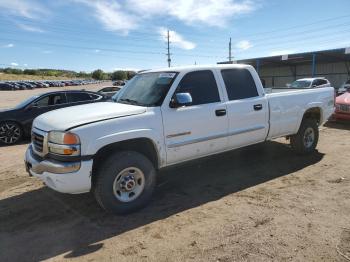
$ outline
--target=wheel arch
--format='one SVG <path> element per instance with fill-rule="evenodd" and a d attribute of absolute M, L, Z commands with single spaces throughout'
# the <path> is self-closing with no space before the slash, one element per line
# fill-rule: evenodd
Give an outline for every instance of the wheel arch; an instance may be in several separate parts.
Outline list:
<path fill-rule="evenodd" d="M 141 138 L 137 138 L 125 140 L 109 144 L 99 149 L 93 158 L 92 179 L 92 183 L 93 185 L 96 177 L 97 170 L 105 157 L 117 151 L 134 151 L 142 154 L 150 160 L 153 164 L 157 170 L 160 166 L 160 162 L 159 153 L 155 144 L 150 138 L 142 137 Z"/>
<path fill-rule="evenodd" d="M 319 124 L 323 123 L 323 115 L 322 108 L 319 106 L 312 106 L 304 110 L 303 114 L 301 116 L 299 122 L 297 126 L 296 132 L 299 130 L 302 123 L 304 119 L 314 119 L 317 121 L 317 125 L 321 125 Z"/>
<path fill-rule="evenodd" d="M 322 108 L 320 107 L 311 107 L 304 111 L 303 118 L 301 119 L 313 119 L 317 121 L 318 125 L 323 122 L 322 115 Z"/>

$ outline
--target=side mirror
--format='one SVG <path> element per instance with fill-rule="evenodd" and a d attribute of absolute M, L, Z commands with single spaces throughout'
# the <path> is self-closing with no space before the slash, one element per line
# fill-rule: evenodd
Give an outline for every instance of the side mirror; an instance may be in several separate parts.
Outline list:
<path fill-rule="evenodd" d="M 176 93 L 171 100 L 170 105 L 171 108 L 176 108 L 186 106 L 188 106 L 192 104 L 192 98 L 190 94 L 191 93 Z"/>
<path fill-rule="evenodd" d="M 315 84 L 312 85 L 313 89 L 314 88 L 318 86 Z"/>

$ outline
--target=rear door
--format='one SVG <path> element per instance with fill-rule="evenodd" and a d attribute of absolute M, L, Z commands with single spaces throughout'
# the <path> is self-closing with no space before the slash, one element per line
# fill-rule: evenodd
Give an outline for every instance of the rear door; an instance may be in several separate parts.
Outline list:
<path fill-rule="evenodd" d="M 212 70 L 201 70 L 187 73 L 182 78 L 172 96 L 176 93 L 189 93 L 192 97 L 193 105 L 176 108 L 170 108 L 168 100 L 165 100 L 161 108 L 163 120 L 165 141 L 167 156 L 167 164 L 173 164 L 179 162 L 196 158 L 224 150 L 227 146 L 227 140 L 228 122 L 226 112 L 226 106 L 222 98 L 222 93 L 218 88 L 217 82 L 214 74 Z"/>
<path fill-rule="evenodd" d="M 268 131 L 268 115 L 269 109 L 267 100 L 264 94 L 259 94 L 256 83 L 250 71 L 244 68 L 220 69 L 220 74 L 222 78 L 222 84 L 224 85 L 227 95 L 227 109 L 229 126 L 228 135 L 228 144 L 230 148 L 235 148 L 239 147 L 264 141 Z"/>

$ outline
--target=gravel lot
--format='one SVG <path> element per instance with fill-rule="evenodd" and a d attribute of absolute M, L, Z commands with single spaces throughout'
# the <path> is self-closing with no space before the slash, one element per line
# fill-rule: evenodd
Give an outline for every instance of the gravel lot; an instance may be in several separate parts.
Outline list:
<path fill-rule="evenodd" d="M 45 187 L 37 179 L 28 177 L 23 166 L 23 156 L 28 142 L 20 145 L 0 148 L 0 261 L 30 261 L 49 260 L 58 261 L 70 259 L 80 261 L 348 261 L 344 256 L 350 257 L 350 125 L 331 123 L 321 128 L 318 151 L 309 156 L 296 156 L 283 139 L 230 152 L 202 160 L 192 162 L 177 168 L 161 171 L 157 188 L 151 204 L 139 212 L 125 216 L 107 215 L 99 208 L 90 194 L 76 195 L 59 194 Z M 44 92 L 50 89 L 30 91 L 0 92 L 0 107 L 7 107 L 19 102 L 27 96 L 36 92 Z M 83 86 L 86 90 L 96 89 L 96 86 Z"/>

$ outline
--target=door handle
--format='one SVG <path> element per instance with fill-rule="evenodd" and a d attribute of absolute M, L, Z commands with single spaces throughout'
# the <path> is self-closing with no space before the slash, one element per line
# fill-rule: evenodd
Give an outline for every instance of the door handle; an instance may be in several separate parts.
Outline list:
<path fill-rule="evenodd" d="M 257 104 L 255 105 L 254 106 L 254 110 L 257 111 L 261 110 L 263 108 L 262 104 Z"/>
<path fill-rule="evenodd" d="M 217 117 L 222 116 L 226 115 L 226 109 L 217 109 L 215 112 L 216 116 L 219 116 Z"/>

